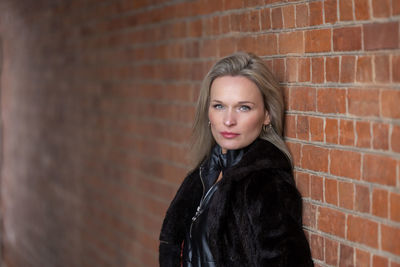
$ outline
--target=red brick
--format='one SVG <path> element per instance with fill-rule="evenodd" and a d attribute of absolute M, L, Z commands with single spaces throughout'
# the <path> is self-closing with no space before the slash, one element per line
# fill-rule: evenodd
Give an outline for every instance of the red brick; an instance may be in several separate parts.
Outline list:
<path fill-rule="evenodd" d="M 399 15 L 400 13 L 400 2 L 398 1 L 392 1 L 392 11 L 393 15 Z"/>
<path fill-rule="evenodd" d="M 327 57 L 326 60 L 326 81 L 329 82 L 338 82 L 339 80 L 339 57 Z"/>
<path fill-rule="evenodd" d="M 400 118 L 400 110 L 399 106 L 400 96 L 400 91 L 398 90 L 384 90 L 382 91 L 381 100 L 381 104 L 382 116 L 396 119 Z"/>
<path fill-rule="evenodd" d="M 393 54 L 392 59 L 392 78 L 393 82 L 400 82 L 400 56 L 394 56 Z"/>
<path fill-rule="evenodd" d="M 272 70 L 273 66 L 273 59 L 271 58 L 267 58 L 269 59 L 265 59 L 264 62 L 268 69 L 271 70 Z M 285 94 L 284 97 L 285 99 Z M 286 106 L 286 101 L 285 104 Z"/>
<path fill-rule="evenodd" d="M 296 26 L 299 27 L 304 27 L 309 26 L 308 23 L 309 19 L 308 6 L 307 4 L 300 4 L 296 5 Z"/>
<path fill-rule="evenodd" d="M 390 82 L 390 71 L 389 56 L 387 55 L 376 55 L 374 58 L 375 82 L 386 83 Z"/>
<path fill-rule="evenodd" d="M 344 28 L 338 28 L 333 30 L 333 47 L 334 51 L 356 51 L 361 50 L 361 27 L 348 27 Z"/>
<path fill-rule="evenodd" d="M 388 197 L 388 193 L 386 190 L 378 189 L 374 189 L 372 193 L 372 214 L 381 217 L 387 218 L 388 216 L 388 201 L 389 203 Z"/>
<path fill-rule="evenodd" d="M 298 58 L 298 81 L 301 82 L 309 82 L 310 80 L 310 70 L 311 72 L 310 63 L 310 59 L 308 58 Z"/>
<path fill-rule="evenodd" d="M 400 222 L 400 194 L 392 193 L 390 193 L 390 219 L 394 221 Z"/>
<path fill-rule="evenodd" d="M 236 50 L 237 40 L 238 42 L 237 38 L 229 37 L 225 37 L 227 38 L 222 38 L 218 39 L 219 55 L 221 57 L 223 57 L 231 54 L 235 52 Z M 259 52 L 261 51 L 256 51 Z M 262 55 L 264 54 L 259 54 Z"/>
<path fill-rule="evenodd" d="M 379 149 L 388 150 L 389 146 L 389 126 L 388 124 L 380 123 L 373 123 L 373 148 L 375 149 Z"/>
<path fill-rule="evenodd" d="M 390 7 L 391 9 L 390 1 L 388 0 L 372 0 L 372 12 L 374 17 L 376 17 L 385 18 L 390 17 Z"/>
<path fill-rule="evenodd" d="M 279 34 L 279 53 L 281 54 L 294 53 L 303 53 L 304 51 L 303 31 L 298 31 L 297 32 L 293 32 L 283 33 Z"/>
<path fill-rule="evenodd" d="M 388 267 L 389 265 L 388 259 L 384 257 L 376 255 L 373 255 L 373 267 Z"/>
<path fill-rule="evenodd" d="M 324 4 L 325 20 L 326 23 L 334 23 L 338 20 L 337 15 L 337 0 L 325 0 Z"/>
<path fill-rule="evenodd" d="M 305 50 L 307 53 L 314 52 L 326 52 L 331 51 L 331 30 L 329 29 L 317 29 L 313 30 L 310 30 L 305 32 Z"/>
<path fill-rule="evenodd" d="M 312 26 L 319 25 L 323 24 L 322 3 L 323 2 L 313 2 L 309 3 L 309 26 Z"/>
<path fill-rule="evenodd" d="M 249 1 L 244 1 L 245 5 L 245 7 L 250 7 L 263 5 L 265 4 L 265 0 L 247 0 Z"/>
<path fill-rule="evenodd" d="M 328 156 L 329 152 L 327 149 L 310 145 L 304 145 L 302 149 L 302 153 L 301 166 L 306 169 L 317 171 L 327 172 L 328 168 Z"/>
<path fill-rule="evenodd" d="M 237 47 L 239 51 L 247 50 L 249 51 L 253 51 L 257 50 L 257 46 L 259 45 L 261 45 L 256 43 L 256 36 L 243 35 L 238 38 L 238 40 Z"/>
<path fill-rule="evenodd" d="M 354 185 L 356 186 L 355 200 L 355 210 L 358 211 L 362 212 L 367 213 L 370 211 L 370 194 L 369 187 L 361 185 Z"/>
<path fill-rule="evenodd" d="M 324 59 L 322 58 L 312 58 L 312 82 L 315 83 L 323 83 L 325 78 L 324 77 L 325 72 L 324 63 Z"/>
<path fill-rule="evenodd" d="M 340 136 L 339 140 L 340 144 L 345 145 L 354 145 L 355 141 L 355 138 L 354 125 L 353 121 L 345 120 L 340 120 L 339 136 Z"/>
<path fill-rule="evenodd" d="M 305 87 L 292 87 L 290 91 L 290 102 L 289 106 L 290 110 L 309 111 L 315 111 L 316 107 L 316 93 L 315 88 Z"/>
<path fill-rule="evenodd" d="M 205 20 L 206 24 L 205 26 L 203 23 L 203 34 L 204 32 L 206 36 L 211 35 L 218 35 L 221 33 L 220 24 L 220 17 L 212 17 L 207 20 Z"/>
<path fill-rule="evenodd" d="M 327 233 L 340 237 L 344 238 L 345 234 L 345 228 L 346 216 L 342 212 L 334 210 L 330 208 L 324 207 L 319 207 L 318 210 L 318 230 Z"/>
<path fill-rule="evenodd" d="M 301 172 L 297 172 L 295 173 L 296 181 L 296 185 L 303 198 L 309 198 L 310 196 L 310 175 L 306 173 Z"/>
<path fill-rule="evenodd" d="M 301 158 L 301 153 L 302 145 L 298 143 L 286 142 L 287 145 L 290 152 L 292 156 L 293 161 L 295 166 L 300 166 Z"/>
<path fill-rule="evenodd" d="M 218 48 L 217 50 L 218 45 L 217 41 L 214 39 L 204 39 L 206 40 L 202 40 L 200 44 L 200 56 L 203 57 L 215 57 L 218 50 Z"/>
<path fill-rule="evenodd" d="M 231 29 L 230 28 L 230 15 L 224 15 L 220 17 L 220 29 L 222 34 L 224 34 L 229 33 Z"/>
<path fill-rule="evenodd" d="M 400 240 L 400 228 L 398 227 L 393 227 L 381 224 L 381 237 L 382 249 L 396 255 L 400 255 L 400 246 L 398 241 Z"/>
<path fill-rule="evenodd" d="M 324 121 L 322 118 L 314 117 L 309 117 L 309 122 L 311 138 L 311 141 L 316 141 L 323 142 L 324 140 Z"/>
<path fill-rule="evenodd" d="M 338 144 L 338 137 L 339 139 L 338 130 L 338 120 L 334 119 L 328 119 L 327 117 L 326 121 L 325 130 L 325 139 L 327 143 L 331 143 Z"/>
<path fill-rule="evenodd" d="M 308 227 L 314 228 L 315 230 L 316 226 L 317 207 L 318 206 L 313 205 L 313 204 L 308 202 L 304 202 L 303 207 L 303 224 Z"/>
<path fill-rule="evenodd" d="M 340 253 L 339 263 L 339 267 L 353 267 L 354 265 L 354 248 L 343 244 L 340 244 L 340 250 L 339 255 Z"/>
<path fill-rule="evenodd" d="M 356 71 L 355 64 L 355 56 L 347 56 L 343 55 L 341 60 L 340 77 L 340 82 L 345 83 L 353 83 L 355 80 L 355 75 Z"/>
<path fill-rule="evenodd" d="M 280 7 L 276 7 L 278 8 L 272 8 L 271 11 L 271 15 L 272 29 L 276 29 L 283 28 L 283 23 L 282 8 Z"/>
<path fill-rule="evenodd" d="M 199 43 L 197 42 L 187 42 L 184 48 L 184 57 L 189 58 L 197 58 L 199 55 Z"/>
<path fill-rule="evenodd" d="M 272 55 L 277 54 L 277 46 L 278 48 L 277 41 L 277 35 L 273 34 L 262 34 L 264 35 L 259 35 L 255 37 L 256 47 L 255 53 L 260 56 L 267 55 Z"/>
<path fill-rule="evenodd" d="M 400 126 L 394 125 L 393 126 L 391 136 L 391 147 L 392 151 L 396 152 L 400 152 Z"/>
<path fill-rule="evenodd" d="M 295 9 L 293 5 L 287 5 L 289 6 L 285 6 L 282 8 L 283 16 L 283 22 L 284 28 L 291 28 L 295 27 Z"/>
<path fill-rule="evenodd" d="M 349 215 L 347 219 L 347 239 L 351 241 L 363 244 L 371 247 L 378 248 L 378 224 L 367 219 L 350 215 Z"/>
<path fill-rule="evenodd" d="M 367 82 L 372 82 L 373 75 L 372 74 L 372 58 L 369 56 L 359 56 L 357 60 L 356 73 L 356 79 L 358 82 L 369 83 Z"/>
<path fill-rule="evenodd" d="M 321 201 L 322 203 L 323 199 L 323 191 L 324 187 L 323 182 L 323 178 L 318 176 L 312 175 L 311 176 L 311 198 L 314 200 Z"/>
<path fill-rule="evenodd" d="M 288 82 L 297 82 L 298 74 L 298 58 L 286 58 L 286 67 L 285 80 Z"/>
<path fill-rule="evenodd" d="M 370 267 L 370 256 L 371 256 L 369 252 L 358 249 L 356 249 L 356 265 L 354 266 L 363 267 Z"/>
<path fill-rule="evenodd" d="M 249 23 L 248 30 L 252 32 L 260 31 L 260 11 L 258 10 L 252 10 L 254 11 L 250 11 L 248 15 L 249 17 Z"/>
<path fill-rule="evenodd" d="M 286 115 L 285 118 L 285 136 L 293 138 L 296 138 L 296 116 L 292 115 Z"/>
<path fill-rule="evenodd" d="M 395 186 L 396 184 L 396 160 L 391 158 L 379 155 L 365 155 L 363 163 L 363 180 L 375 183 L 386 185 Z"/>
<path fill-rule="evenodd" d="M 282 86 L 282 90 L 284 101 L 284 106 L 288 108 L 289 107 L 290 99 L 290 88 L 285 86 Z"/>
<path fill-rule="evenodd" d="M 370 122 L 364 121 L 356 121 L 356 134 L 357 138 L 356 145 L 358 147 L 370 148 L 371 146 L 371 127 Z"/>
<path fill-rule="evenodd" d="M 234 13 L 230 15 L 230 30 L 233 32 L 240 32 L 241 28 L 241 23 L 243 14 Z"/>
<path fill-rule="evenodd" d="M 223 6 L 224 10 L 234 9 L 238 9 L 243 7 L 244 3 L 243 0 L 231 0 L 229 1 L 223 1 Z"/>
<path fill-rule="evenodd" d="M 346 94 L 345 90 L 333 88 L 320 88 L 317 92 L 317 111 L 325 113 L 346 113 Z"/>
<path fill-rule="evenodd" d="M 260 11 L 260 17 L 261 29 L 263 30 L 267 30 L 271 29 L 271 12 L 270 8 L 265 8 Z"/>
<path fill-rule="evenodd" d="M 389 22 L 385 23 L 363 24 L 364 38 L 364 49 L 367 50 L 390 49 L 399 48 L 399 26 L 398 22 Z"/>
<path fill-rule="evenodd" d="M 330 173 L 334 175 L 346 177 L 359 180 L 361 175 L 360 173 L 361 169 L 361 155 L 356 152 L 340 150 L 331 150 L 330 154 L 331 164 L 330 169 Z"/>
<path fill-rule="evenodd" d="M 355 14 L 356 20 L 367 20 L 370 18 L 369 9 L 369 1 L 367 0 L 354 0 L 355 6 Z"/>
<path fill-rule="evenodd" d="M 400 267 L 400 263 L 398 263 L 391 261 L 390 267 Z"/>
<path fill-rule="evenodd" d="M 363 89 L 359 89 L 353 88 L 355 89 L 348 89 L 348 112 L 355 115 L 362 116 L 379 116 L 379 91 L 375 89 L 369 89 L 371 90 Z"/>
<path fill-rule="evenodd" d="M 275 75 L 279 82 L 284 80 L 285 72 L 285 60 L 280 58 L 275 58 L 277 59 L 273 59 L 273 71 Z"/>
<path fill-rule="evenodd" d="M 247 12 L 240 14 L 240 32 L 249 32 L 253 30 L 253 27 L 259 27 L 259 22 L 256 23 L 258 24 L 253 24 L 250 20 L 250 14 Z"/>
<path fill-rule="evenodd" d="M 339 0 L 339 13 L 340 21 L 348 21 L 353 20 L 353 10 L 352 1 L 344 0 Z"/>
<path fill-rule="evenodd" d="M 339 206 L 343 208 L 352 210 L 354 206 L 354 185 L 353 183 L 345 182 L 339 182 Z"/>
<path fill-rule="evenodd" d="M 188 37 L 201 37 L 202 35 L 202 30 L 203 32 L 202 26 L 203 28 L 202 20 L 194 20 L 196 21 L 192 21 L 188 22 L 187 28 L 188 33 Z"/>
<path fill-rule="evenodd" d="M 336 241 L 325 238 L 325 259 L 326 263 L 330 265 L 337 266 L 338 262 L 338 253 L 339 243 Z"/>
<path fill-rule="evenodd" d="M 309 123 L 308 118 L 309 117 L 305 116 L 298 115 L 297 118 L 296 130 L 297 134 L 297 138 L 303 140 L 309 140 Z"/>
<path fill-rule="evenodd" d="M 325 181 L 325 202 L 333 205 L 338 205 L 338 184 L 336 180 L 326 178 Z"/>
<path fill-rule="evenodd" d="M 310 239 L 310 245 L 312 253 L 312 258 L 315 259 L 323 261 L 324 259 L 324 238 L 320 236 L 315 234 L 311 234 Z"/>

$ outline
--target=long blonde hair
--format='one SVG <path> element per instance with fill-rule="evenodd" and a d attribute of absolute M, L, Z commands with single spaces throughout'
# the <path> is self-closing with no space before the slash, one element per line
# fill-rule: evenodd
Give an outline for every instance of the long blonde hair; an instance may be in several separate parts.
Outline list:
<path fill-rule="evenodd" d="M 264 105 L 270 116 L 272 127 L 267 127 L 263 128 L 260 134 L 260 138 L 270 141 L 284 153 L 291 162 L 291 156 L 282 138 L 283 130 L 283 122 L 284 106 L 283 97 L 278 83 L 272 74 L 261 59 L 256 55 L 249 53 L 239 52 L 221 59 L 213 66 L 203 80 L 202 85 L 197 103 L 195 121 L 194 120 L 192 139 L 192 148 L 191 153 L 194 166 L 198 166 L 209 154 L 215 142 L 208 124 L 208 113 L 210 97 L 210 89 L 213 82 L 216 78 L 224 76 L 242 76 L 247 78 L 256 84 L 260 91 L 263 97 Z"/>

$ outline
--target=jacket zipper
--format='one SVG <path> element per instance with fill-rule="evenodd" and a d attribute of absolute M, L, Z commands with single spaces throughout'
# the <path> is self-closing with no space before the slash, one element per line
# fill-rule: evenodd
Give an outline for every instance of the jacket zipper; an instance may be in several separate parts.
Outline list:
<path fill-rule="evenodd" d="M 190 227 L 190 238 L 192 238 L 192 229 L 194 221 L 195 221 L 200 214 L 200 208 L 202 204 L 203 200 L 205 196 L 205 187 L 202 175 L 202 166 L 200 166 L 199 171 L 199 173 L 200 179 L 202 183 L 203 191 L 201 199 L 198 207 L 197 208 L 195 215 L 192 217 L 192 221 Z"/>

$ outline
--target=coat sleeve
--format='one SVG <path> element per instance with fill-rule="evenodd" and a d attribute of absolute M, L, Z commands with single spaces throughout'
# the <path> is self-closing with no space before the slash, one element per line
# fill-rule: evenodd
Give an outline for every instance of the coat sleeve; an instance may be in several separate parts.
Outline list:
<path fill-rule="evenodd" d="M 202 185 L 198 176 L 194 172 L 186 177 L 178 190 L 167 211 L 162 226 L 160 235 L 159 258 L 160 267 L 176 267 L 181 266 L 181 253 L 182 243 L 185 237 L 186 229 L 190 224 L 191 219 L 200 200 L 202 192 Z"/>
<path fill-rule="evenodd" d="M 257 176 L 250 178 L 245 190 L 244 214 L 249 222 L 245 235 L 250 235 L 245 238 L 244 250 L 251 266 L 271 266 L 288 267 L 313 266 L 309 245 L 302 228 L 302 201 L 301 196 L 294 184 L 292 173 L 288 171 L 273 170 L 267 177 L 263 177 Z"/>

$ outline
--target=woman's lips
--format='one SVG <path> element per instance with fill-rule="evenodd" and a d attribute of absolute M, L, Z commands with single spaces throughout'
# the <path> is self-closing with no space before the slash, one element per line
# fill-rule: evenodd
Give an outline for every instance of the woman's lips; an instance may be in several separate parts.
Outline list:
<path fill-rule="evenodd" d="M 221 132 L 221 134 L 224 138 L 231 139 L 235 138 L 236 137 L 240 135 L 238 133 L 226 132 Z"/>

